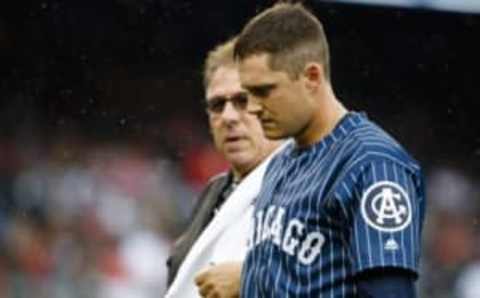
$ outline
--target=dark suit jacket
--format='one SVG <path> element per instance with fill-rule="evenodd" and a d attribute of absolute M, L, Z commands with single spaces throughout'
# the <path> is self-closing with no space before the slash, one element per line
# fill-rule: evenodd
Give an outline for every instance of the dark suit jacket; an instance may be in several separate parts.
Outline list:
<path fill-rule="evenodd" d="M 192 218 L 190 225 L 173 246 L 168 259 L 167 258 L 168 278 L 168 286 L 170 286 L 174 279 L 180 266 L 191 248 L 201 233 L 207 226 L 211 219 L 211 214 L 231 178 L 231 174 L 223 173 L 212 178 L 200 195 L 197 202 L 198 202 L 193 211 Z"/>

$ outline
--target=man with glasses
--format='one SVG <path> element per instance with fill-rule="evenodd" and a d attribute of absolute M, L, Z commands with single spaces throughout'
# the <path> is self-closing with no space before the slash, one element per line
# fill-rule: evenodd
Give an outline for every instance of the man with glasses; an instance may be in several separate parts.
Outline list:
<path fill-rule="evenodd" d="M 255 115 L 247 113 L 248 94 L 241 88 L 238 72 L 233 57 L 234 39 L 219 46 L 209 53 L 205 63 L 204 84 L 206 91 L 206 107 L 210 128 L 216 148 L 220 151 L 231 165 L 231 171 L 212 178 L 198 199 L 198 203 L 194 210 L 190 226 L 174 245 L 171 256 L 167 263 L 169 270 L 169 289 L 166 296 L 170 298 L 191 297 L 209 297 L 213 294 L 217 297 L 233 297 L 238 294 L 241 266 L 247 250 L 247 242 L 253 208 L 252 204 L 258 193 L 265 169 L 270 157 L 279 144 L 279 141 L 272 141 L 265 138 L 259 121 Z"/>

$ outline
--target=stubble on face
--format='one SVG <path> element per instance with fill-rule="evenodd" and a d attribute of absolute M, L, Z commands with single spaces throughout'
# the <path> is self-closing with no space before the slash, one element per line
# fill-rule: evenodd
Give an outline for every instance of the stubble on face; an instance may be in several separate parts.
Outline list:
<path fill-rule="evenodd" d="M 272 70 L 269 65 L 267 53 L 260 55 L 253 55 L 244 59 L 240 63 L 240 77 L 244 88 L 249 91 L 254 106 L 254 110 L 260 121 L 264 130 L 266 137 L 274 140 L 283 139 L 289 137 L 295 137 L 300 134 L 308 125 L 309 117 L 311 117 L 313 108 L 311 100 L 305 96 L 305 91 L 302 87 L 303 81 L 297 78 L 292 79 L 286 71 L 282 71 Z"/>

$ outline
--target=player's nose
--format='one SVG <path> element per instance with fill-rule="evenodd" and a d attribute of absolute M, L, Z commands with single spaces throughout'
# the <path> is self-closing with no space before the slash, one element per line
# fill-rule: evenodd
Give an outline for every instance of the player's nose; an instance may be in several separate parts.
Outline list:
<path fill-rule="evenodd" d="M 252 114 L 259 115 L 262 111 L 262 107 L 258 99 L 257 99 L 253 96 L 249 96 L 247 107 L 247 112 Z"/>

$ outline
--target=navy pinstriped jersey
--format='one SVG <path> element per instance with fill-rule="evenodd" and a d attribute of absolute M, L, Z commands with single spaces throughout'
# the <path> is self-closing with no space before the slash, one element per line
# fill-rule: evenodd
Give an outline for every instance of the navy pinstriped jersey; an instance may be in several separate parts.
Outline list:
<path fill-rule="evenodd" d="M 318 143 L 300 150 L 293 142 L 272 160 L 264 178 L 263 186 L 255 205 L 254 224 L 249 242 L 250 250 L 243 267 L 241 296 L 245 298 L 266 297 L 270 298 L 285 297 L 356 297 L 355 274 L 371 268 L 384 267 L 397 267 L 416 272 L 419 260 L 421 233 L 425 207 L 425 198 L 423 180 L 419 166 L 396 141 L 362 114 L 351 112 L 344 117 L 330 134 Z"/>

